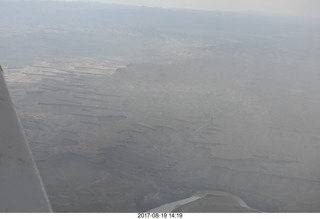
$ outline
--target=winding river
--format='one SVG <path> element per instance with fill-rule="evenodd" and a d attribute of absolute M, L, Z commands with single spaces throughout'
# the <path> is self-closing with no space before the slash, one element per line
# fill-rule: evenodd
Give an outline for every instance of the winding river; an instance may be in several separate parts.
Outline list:
<path fill-rule="evenodd" d="M 214 190 L 201 190 L 197 192 L 192 196 L 188 198 L 165 204 L 153 209 L 152 209 L 147 212 L 171 212 L 175 209 L 181 206 L 192 202 L 202 198 L 208 195 L 224 196 L 228 196 L 234 199 L 238 202 L 240 206 L 245 208 L 252 209 L 251 207 L 250 207 L 240 198 L 239 197 L 227 192 L 220 191 Z"/>

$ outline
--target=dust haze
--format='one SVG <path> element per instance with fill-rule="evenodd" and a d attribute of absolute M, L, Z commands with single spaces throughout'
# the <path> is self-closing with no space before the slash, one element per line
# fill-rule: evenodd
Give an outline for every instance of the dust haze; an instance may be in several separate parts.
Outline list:
<path fill-rule="evenodd" d="M 0 2 L 0 59 L 10 91 L 38 166 L 54 211 L 59 212 L 135 212 L 150 211 L 219 212 L 320 212 L 320 145 L 320 88 L 319 84 L 320 32 L 318 20 L 254 13 L 183 10 L 78 2 Z"/>

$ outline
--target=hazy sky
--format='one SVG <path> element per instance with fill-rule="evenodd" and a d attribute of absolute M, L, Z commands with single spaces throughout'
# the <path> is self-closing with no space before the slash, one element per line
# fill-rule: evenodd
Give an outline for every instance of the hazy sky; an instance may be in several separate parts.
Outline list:
<path fill-rule="evenodd" d="M 317 17 L 320 18 L 320 0 L 37 0 L 40 1 L 76 1 L 97 2 L 101 2 L 121 4 L 135 5 L 144 6 L 159 7 L 170 8 L 183 8 L 203 10 L 211 10 L 254 11 L 261 11 L 266 12 L 287 14 Z M 31 0 L 13 0 L 16 1 L 33 1 Z M 7 0 L 0 0 L 0 1 L 9 1 Z"/>
<path fill-rule="evenodd" d="M 303 15 L 320 16 L 320 0 L 83 0 L 86 1 L 95 1 L 122 4 L 153 6 L 163 7 L 170 8 L 187 8 L 205 10 L 234 10 L 257 11 L 261 11 L 277 13 L 293 14 L 298 15 Z M 71 1 L 78 1 L 76 0 L 68 0 Z"/>

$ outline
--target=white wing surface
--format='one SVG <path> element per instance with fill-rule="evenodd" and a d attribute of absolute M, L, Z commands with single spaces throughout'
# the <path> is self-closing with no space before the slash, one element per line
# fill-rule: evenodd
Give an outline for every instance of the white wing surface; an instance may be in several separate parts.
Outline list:
<path fill-rule="evenodd" d="M 0 65 L 0 212 L 50 212 L 51 208 L 37 168 L 26 140 L 21 125 L 20 121 L 17 115 L 9 94 L 4 78 L 2 69 Z"/>

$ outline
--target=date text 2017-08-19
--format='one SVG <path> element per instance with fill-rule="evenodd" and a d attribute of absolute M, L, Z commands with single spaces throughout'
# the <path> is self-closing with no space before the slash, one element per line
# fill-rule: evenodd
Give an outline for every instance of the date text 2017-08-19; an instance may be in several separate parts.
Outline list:
<path fill-rule="evenodd" d="M 183 217 L 183 214 L 181 213 L 156 213 L 145 212 L 141 213 L 138 213 L 138 218 L 157 218 L 155 219 L 160 218 L 158 219 L 163 218 L 170 218 L 174 219 L 175 218 L 179 219 Z"/>

